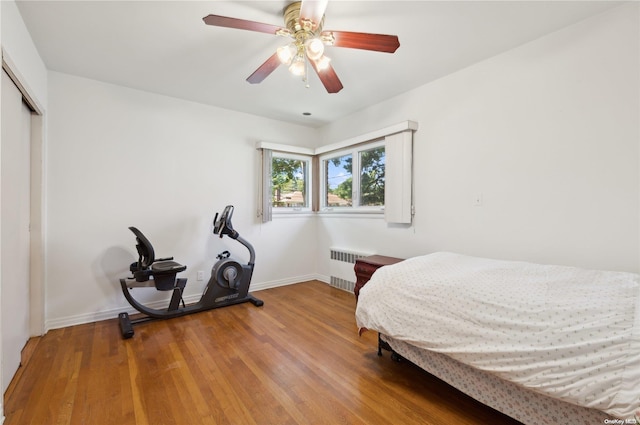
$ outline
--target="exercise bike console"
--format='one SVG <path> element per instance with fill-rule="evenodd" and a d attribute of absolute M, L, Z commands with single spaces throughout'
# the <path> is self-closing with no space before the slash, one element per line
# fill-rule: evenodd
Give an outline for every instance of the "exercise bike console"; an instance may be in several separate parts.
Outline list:
<path fill-rule="evenodd" d="M 246 265 L 230 258 L 230 254 L 227 250 L 217 256 L 218 260 L 213 266 L 210 279 L 199 301 L 190 305 L 185 305 L 182 295 L 187 282 L 187 278 L 177 278 L 177 273 L 184 271 L 187 267 L 173 261 L 173 257 L 156 259 L 152 244 L 135 226 L 129 228 L 136 236 L 136 246 L 139 256 L 139 260 L 129 266 L 133 276 L 127 279 L 120 279 L 122 291 L 127 301 L 144 316 L 133 321 L 126 312 L 118 314 L 123 338 L 131 338 L 134 334 L 132 325 L 156 319 L 166 319 L 226 306 L 249 302 L 257 306 L 262 306 L 263 302 L 248 293 L 255 262 L 255 252 L 251 244 L 240 236 L 232 227 L 233 205 L 227 205 L 219 219 L 215 214 L 213 233 L 222 237 L 226 235 L 249 249 L 249 260 Z M 153 309 L 138 302 L 131 293 L 131 289 L 139 287 L 154 287 L 158 290 L 173 292 L 167 309 Z"/>
<path fill-rule="evenodd" d="M 235 240 L 239 235 L 233 228 L 231 221 L 231 216 L 232 218 L 234 207 L 231 205 L 227 205 L 218 220 L 218 213 L 216 213 L 214 220 L 214 226 L 213 233 L 217 235 L 219 234 L 221 239 L 225 234 L 226 235 Z"/>

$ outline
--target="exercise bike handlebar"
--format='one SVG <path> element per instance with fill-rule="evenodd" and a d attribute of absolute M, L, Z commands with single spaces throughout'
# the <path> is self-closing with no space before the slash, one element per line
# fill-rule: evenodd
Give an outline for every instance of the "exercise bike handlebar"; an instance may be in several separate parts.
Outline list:
<path fill-rule="evenodd" d="M 233 214 L 234 207 L 231 205 L 227 205 L 223 211 L 219 220 L 217 212 L 214 218 L 214 225 L 213 234 L 219 234 L 220 238 L 221 238 L 225 235 L 237 241 L 243 245 L 249 250 L 250 256 L 248 264 L 253 266 L 255 263 L 255 252 L 253 246 L 248 241 L 241 237 L 239 233 L 235 230 L 234 230 L 231 222 L 231 218 Z"/>

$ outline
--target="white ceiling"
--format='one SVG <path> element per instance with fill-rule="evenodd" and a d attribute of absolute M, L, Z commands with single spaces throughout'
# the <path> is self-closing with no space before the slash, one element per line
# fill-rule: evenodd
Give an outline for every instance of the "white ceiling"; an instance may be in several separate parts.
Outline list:
<path fill-rule="evenodd" d="M 27 1 L 17 1 L 18 7 L 37 48 L 48 69 L 115 84 L 294 123 L 317 127 L 378 102 L 402 93 L 617 5 L 610 1 L 328 1 L 324 29 L 393 34 L 398 35 L 401 47 L 393 54 L 329 47 L 326 52 L 345 88 L 337 94 L 328 94 L 315 74 L 310 77 L 310 89 L 281 66 L 259 85 L 250 84 L 244 80 L 281 45 L 286 44 L 286 39 L 268 34 L 205 25 L 201 19 L 209 13 L 283 26 L 282 11 L 290 1 Z"/>

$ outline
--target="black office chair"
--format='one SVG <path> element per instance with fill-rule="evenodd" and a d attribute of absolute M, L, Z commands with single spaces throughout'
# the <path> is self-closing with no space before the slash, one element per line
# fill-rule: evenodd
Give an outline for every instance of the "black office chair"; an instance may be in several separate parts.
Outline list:
<path fill-rule="evenodd" d="M 165 291 L 172 290 L 175 286 L 177 273 L 184 271 L 188 267 L 173 261 L 173 257 L 156 259 L 153 247 L 149 241 L 140 230 L 134 227 L 128 227 L 136 235 L 136 246 L 139 256 L 138 261 L 130 265 L 130 270 L 137 282 L 143 282 L 153 280 L 157 290 Z"/>

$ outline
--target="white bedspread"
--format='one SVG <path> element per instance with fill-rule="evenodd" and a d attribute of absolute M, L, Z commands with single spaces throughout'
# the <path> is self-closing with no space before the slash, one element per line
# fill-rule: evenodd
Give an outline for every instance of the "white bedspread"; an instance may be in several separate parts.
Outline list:
<path fill-rule="evenodd" d="M 377 331 L 419 347 L 446 354 L 460 361 L 547 395 L 575 404 L 600 410 L 622 419 L 633 418 L 640 407 L 640 280 L 637 274 L 588 270 L 576 268 L 484 259 L 449 253 L 437 253 L 411 259 L 378 270 L 360 292 L 356 313 L 358 327 Z"/>

